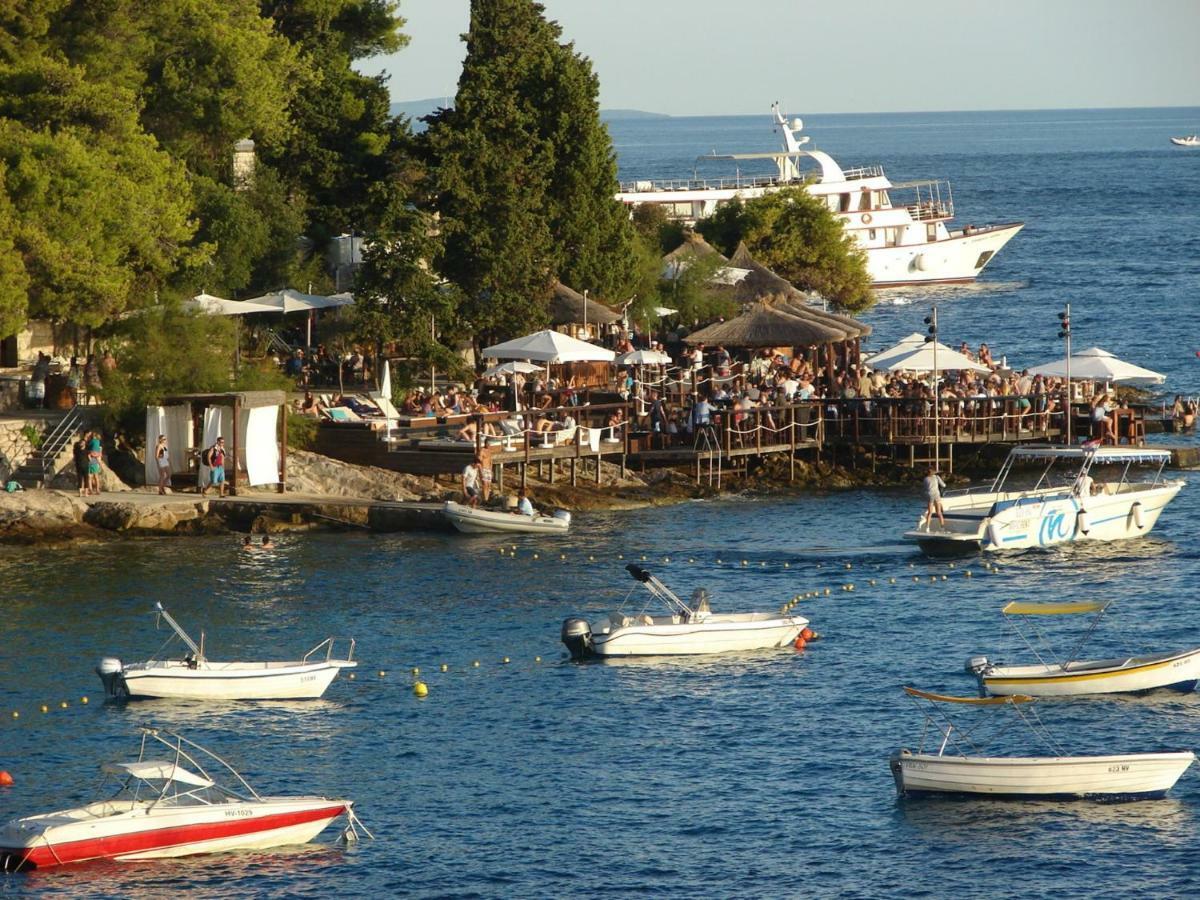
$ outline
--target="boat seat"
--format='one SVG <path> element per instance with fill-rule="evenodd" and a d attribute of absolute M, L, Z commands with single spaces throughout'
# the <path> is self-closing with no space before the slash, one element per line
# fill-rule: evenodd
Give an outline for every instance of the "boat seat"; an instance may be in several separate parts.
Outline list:
<path fill-rule="evenodd" d="M 637 619 L 638 624 L 650 626 L 654 625 L 654 620 L 649 614 L 643 613 Z"/>
<path fill-rule="evenodd" d="M 613 628 L 625 627 L 631 624 L 630 619 L 621 613 L 614 613 L 609 616 L 610 623 Z"/>

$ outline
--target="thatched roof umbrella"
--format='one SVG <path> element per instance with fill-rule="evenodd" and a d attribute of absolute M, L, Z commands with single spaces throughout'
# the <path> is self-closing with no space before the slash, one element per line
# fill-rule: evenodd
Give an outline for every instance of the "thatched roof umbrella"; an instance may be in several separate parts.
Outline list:
<path fill-rule="evenodd" d="M 620 315 L 608 307 L 593 299 L 587 298 L 560 282 L 555 282 L 550 302 L 550 321 L 552 326 L 593 324 L 599 326 L 612 324 L 620 321 Z"/>
<path fill-rule="evenodd" d="M 706 258 L 714 255 L 723 264 L 729 264 L 729 260 L 700 235 L 694 232 L 686 232 L 682 243 L 674 250 L 664 255 L 663 262 L 667 264 L 686 261 L 692 258 Z"/>
<path fill-rule="evenodd" d="M 730 320 L 713 324 L 690 334 L 684 340 L 689 344 L 719 344 L 742 348 L 759 348 L 793 346 L 810 346 L 843 342 L 853 337 L 846 329 L 803 314 L 783 301 L 781 296 L 753 303 L 744 313 Z"/>

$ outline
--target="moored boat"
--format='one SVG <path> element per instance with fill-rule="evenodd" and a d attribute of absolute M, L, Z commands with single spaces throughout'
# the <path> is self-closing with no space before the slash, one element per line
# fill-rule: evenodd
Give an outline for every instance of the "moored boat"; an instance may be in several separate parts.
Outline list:
<path fill-rule="evenodd" d="M 357 667 L 353 658 L 355 643 L 351 638 L 346 659 L 332 658 L 335 638 L 327 638 L 298 660 L 259 662 L 213 662 L 205 655 L 203 631 L 198 645 L 158 602 L 155 606 L 155 614 L 168 624 L 189 652 L 179 659 L 153 659 L 128 665 L 113 656 L 101 659 L 96 669 L 109 698 L 175 698 L 225 700 L 315 699 L 321 697 L 342 668 Z"/>
<path fill-rule="evenodd" d="M 918 751 L 900 749 L 891 755 L 888 762 L 900 797 L 908 798 L 932 795 L 963 795 L 1001 799 L 1091 799 L 1111 802 L 1161 798 L 1196 759 L 1191 751 L 1073 756 L 1064 753 L 1052 741 L 1035 715 L 1023 714 L 1021 706 L 1036 703 L 1035 698 L 1023 695 L 983 698 L 951 697 L 904 687 L 905 693 L 919 701 L 927 701 L 935 711 L 947 703 L 1011 709 L 1056 752 L 1054 756 L 980 756 L 974 727 L 965 731 L 933 711 L 926 711 L 926 733 L 932 733 L 940 741 L 936 753 L 924 752 L 925 733 Z"/>
<path fill-rule="evenodd" d="M 739 166 L 736 177 L 665 181 L 638 181 L 622 184 L 616 198 L 629 207 L 649 204 L 663 207 L 669 218 L 689 223 L 712 215 L 719 205 L 735 199 L 752 199 L 784 187 L 801 186 L 823 201 L 842 223 L 845 233 L 866 256 L 868 269 L 875 288 L 935 283 L 963 283 L 973 281 L 1001 248 L 1024 227 L 1020 222 L 991 225 L 968 225 L 953 231 L 946 226 L 955 216 L 951 187 L 944 181 L 916 181 L 893 185 L 880 166 L 844 169 L 826 152 L 804 148 L 810 137 L 800 135 L 804 124 L 797 118 L 789 122 L 776 104 L 772 107 L 775 123 L 785 139 L 782 152 L 700 156 L 696 162 L 725 161 Z M 744 175 L 740 168 L 746 162 L 774 163 L 776 170 L 773 174 Z M 816 165 L 812 171 L 800 169 L 805 158 Z"/>
<path fill-rule="evenodd" d="M 1002 612 L 1036 658 L 1038 664 L 1016 665 L 993 664 L 986 656 L 973 657 L 967 661 L 967 670 L 977 677 L 982 692 L 994 696 L 1021 694 L 1038 697 L 1069 696 L 1108 693 L 1136 693 L 1162 688 L 1192 692 L 1200 679 L 1200 648 L 1147 655 L 1088 660 L 1075 658 L 1098 625 L 1111 602 L 1014 602 L 1005 605 Z M 1081 614 L 1096 613 L 1091 626 L 1072 651 L 1058 660 L 1044 658 L 1050 645 L 1033 625 L 1037 640 L 1031 640 L 1019 623 L 1022 618 Z"/>
<path fill-rule="evenodd" d="M 1179 137 L 1174 137 L 1170 138 L 1171 143 L 1178 146 L 1189 147 L 1200 147 L 1200 135 L 1194 134 L 1189 136 Z"/>
<path fill-rule="evenodd" d="M 576 617 L 567 618 L 562 625 L 562 639 L 574 659 L 617 657 L 710 654 L 791 646 L 809 625 L 808 619 L 785 612 L 712 613 L 706 591 L 696 590 L 689 603 L 684 601 L 643 567 L 630 563 L 626 568 L 635 580 L 667 608 L 667 615 L 649 615 L 644 604 L 639 612 L 628 610 L 629 596 L 618 610 L 595 623 Z"/>
<path fill-rule="evenodd" d="M 102 771 L 120 787 L 112 797 L 78 807 L 16 819 L 0 828 L 0 870 L 7 871 L 54 866 L 100 859 L 129 860 L 150 859 L 255 848 L 262 849 L 309 842 L 339 816 L 348 816 L 347 837 L 356 836 L 353 801 L 316 796 L 261 796 L 227 762 L 209 750 L 174 733 L 144 727 L 140 752 L 134 761 L 106 764 Z"/>
<path fill-rule="evenodd" d="M 572 518 L 567 510 L 556 510 L 552 515 L 536 514 L 532 516 L 511 512 L 475 508 L 452 501 L 446 501 L 444 505 L 444 516 L 462 533 L 567 533 Z"/>
<path fill-rule="evenodd" d="M 1077 541 L 1111 541 L 1148 535 L 1164 509 L 1186 482 L 1162 478 L 1162 471 L 1172 456 L 1169 451 L 1141 447 L 1030 445 L 1013 448 L 990 487 L 947 493 L 942 499 L 945 524 L 925 516 L 903 537 L 918 544 L 924 553 L 935 555 L 1045 547 Z M 1036 483 L 1028 489 L 1008 486 L 1015 463 L 1046 463 Z M 1134 466 L 1140 464 L 1156 465 L 1151 481 L 1129 480 Z M 1119 478 L 1100 480 L 1092 477 L 1095 466 L 1121 467 Z M 1073 470 L 1064 478 L 1059 464 L 1070 466 Z"/>

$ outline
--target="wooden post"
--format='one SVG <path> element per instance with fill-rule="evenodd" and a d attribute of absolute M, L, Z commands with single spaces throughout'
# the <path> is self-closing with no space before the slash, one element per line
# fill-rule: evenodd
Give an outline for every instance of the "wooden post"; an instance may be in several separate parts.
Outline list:
<path fill-rule="evenodd" d="M 286 401 L 281 408 L 282 416 L 282 428 L 281 459 L 278 492 L 282 494 L 286 492 L 287 470 L 288 421 L 288 407 Z"/>
<path fill-rule="evenodd" d="M 528 464 L 523 464 L 519 463 L 521 482 L 521 488 L 527 488 L 527 472 Z"/>
<path fill-rule="evenodd" d="M 241 406 L 237 395 L 235 395 L 233 402 L 232 427 L 233 431 L 232 440 L 232 451 L 233 461 L 232 474 L 229 478 L 229 495 L 237 496 L 239 440 L 238 434 Z"/>

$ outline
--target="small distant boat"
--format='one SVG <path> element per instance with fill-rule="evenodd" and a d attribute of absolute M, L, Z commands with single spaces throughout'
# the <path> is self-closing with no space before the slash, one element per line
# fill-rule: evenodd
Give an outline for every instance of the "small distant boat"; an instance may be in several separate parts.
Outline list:
<path fill-rule="evenodd" d="M 1185 485 L 1183 480 L 1163 479 L 1162 471 L 1171 458 L 1171 451 L 1129 446 L 1094 446 L 1029 445 L 1013 448 L 990 487 L 948 493 L 943 497 L 944 525 L 934 518 L 923 519 L 903 537 L 918 544 L 925 554 L 936 555 L 1043 547 L 1078 541 L 1110 541 L 1143 536 L 1151 531 L 1162 511 Z M 1013 488 L 1008 485 L 1015 462 L 1047 464 L 1033 488 Z M 1107 481 L 1094 480 L 1091 473 L 1095 466 L 1119 466 L 1122 470 L 1119 478 Z M 1130 480 L 1131 468 L 1138 464 L 1156 465 L 1152 480 Z M 1064 485 L 1055 480 L 1063 477 L 1059 462 L 1075 469 Z"/>
<path fill-rule="evenodd" d="M 1170 138 L 1171 143 L 1178 146 L 1189 147 L 1200 147 L 1200 135 L 1194 134 L 1189 136 L 1179 137 L 1174 137 Z"/>
<path fill-rule="evenodd" d="M 343 659 L 333 659 L 334 638 L 327 638 L 298 660 L 274 662 L 213 662 L 205 656 L 203 631 L 198 645 L 158 602 L 155 606 L 155 614 L 168 624 L 189 651 L 180 659 L 151 660 L 125 665 L 118 658 L 104 657 L 95 668 L 110 698 L 176 698 L 218 700 L 254 700 L 315 699 L 321 697 L 341 669 L 357 667 L 353 657 L 355 641 L 350 638 L 348 655 Z"/>
<path fill-rule="evenodd" d="M 537 514 L 531 517 L 517 513 L 474 508 L 447 500 L 444 505 L 444 514 L 459 531 L 465 533 L 566 533 L 570 527 L 571 515 L 567 510 L 557 510 L 551 515 Z"/>
<path fill-rule="evenodd" d="M 901 748 L 888 759 L 900 798 L 936 795 L 964 795 L 1002 799 L 1087 799 L 1121 801 L 1161 798 L 1196 759 L 1191 751 L 1091 756 L 1068 756 L 1054 744 L 1032 711 L 1022 712 L 1022 705 L 1035 703 L 1035 698 L 1022 695 L 985 698 L 968 698 L 939 695 L 907 687 L 903 688 L 910 697 L 929 702 L 925 733 L 936 733 L 940 741 L 936 754 L 924 752 L 923 744 L 916 752 Z M 1056 751 L 1054 756 L 1003 757 L 979 755 L 973 728 L 964 732 L 938 712 L 941 704 L 959 704 L 1009 708 Z M 957 753 L 948 751 L 952 745 L 962 748 Z"/>
<path fill-rule="evenodd" d="M 810 623 L 803 616 L 762 612 L 715 614 L 711 612 L 707 592 L 700 589 L 693 594 L 691 603 L 685 602 L 646 569 L 630 563 L 626 570 L 669 610 L 667 615 L 651 616 L 644 610 L 631 616 L 624 613 L 629 596 L 618 610 L 593 625 L 583 618 L 574 617 L 564 620 L 561 637 L 574 659 L 635 656 L 686 655 L 755 650 L 790 646 Z"/>
<path fill-rule="evenodd" d="M 1192 692 L 1200 679 L 1200 648 L 1151 655 L 1093 660 L 1080 660 L 1075 657 L 1095 630 L 1111 602 L 1014 602 L 1005 605 L 1002 612 L 1038 660 L 1038 664 L 1009 666 L 993 664 L 986 656 L 971 657 L 966 670 L 978 678 L 982 693 L 995 696 L 1023 694 L 1038 697 L 1141 692 L 1162 688 Z M 1042 655 L 1050 646 L 1035 626 L 1031 626 L 1038 640 L 1031 640 L 1020 625 L 1020 618 L 1081 614 L 1095 612 L 1092 624 L 1073 650 L 1060 661 L 1046 660 Z"/>
<path fill-rule="evenodd" d="M 135 761 L 104 764 L 102 771 L 119 785 L 116 795 L 80 807 L 15 819 L 0 828 L 0 871 L 16 871 L 103 859 L 141 860 L 245 849 L 263 849 L 309 842 L 341 815 L 348 816 L 346 839 L 357 838 L 356 827 L 362 827 L 352 810 L 353 801 L 315 796 L 261 796 L 223 759 L 211 751 L 174 733 L 144 727 L 141 748 Z M 212 772 L 222 774 L 222 783 L 200 763 L 201 758 Z M 160 751 L 157 758 L 147 751 Z"/>

